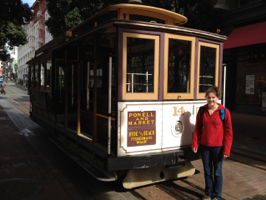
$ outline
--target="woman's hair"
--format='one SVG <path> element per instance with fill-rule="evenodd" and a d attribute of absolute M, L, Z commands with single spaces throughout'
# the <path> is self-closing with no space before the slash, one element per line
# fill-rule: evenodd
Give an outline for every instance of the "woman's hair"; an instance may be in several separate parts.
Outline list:
<path fill-rule="evenodd" d="M 219 98 L 221 98 L 221 93 L 220 89 L 216 86 L 214 86 L 210 88 L 205 92 L 205 98 L 207 98 L 209 94 L 209 93 L 213 93 Z"/>

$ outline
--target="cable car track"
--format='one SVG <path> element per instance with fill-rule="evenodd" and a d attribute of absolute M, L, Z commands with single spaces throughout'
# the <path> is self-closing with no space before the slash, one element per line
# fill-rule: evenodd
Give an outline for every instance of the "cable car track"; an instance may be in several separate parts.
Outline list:
<path fill-rule="evenodd" d="M 204 189 L 190 182 L 183 179 L 179 180 L 176 181 L 180 181 L 186 184 L 189 188 L 178 185 L 173 182 L 167 182 L 159 184 L 157 187 L 171 196 L 176 199 L 192 199 L 194 200 L 199 199 L 203 196 L 204 192 Z"/>

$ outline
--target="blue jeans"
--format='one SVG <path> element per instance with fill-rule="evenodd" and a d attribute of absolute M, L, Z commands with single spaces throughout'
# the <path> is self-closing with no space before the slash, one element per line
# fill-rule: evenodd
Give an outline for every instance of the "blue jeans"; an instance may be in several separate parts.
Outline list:
<path fill-rule="evenodd" d="M 219 200 L 221 200 L 222 193 L 223 179 L 222 170 L 223 158 L 224 160 L 223 153 L 223 147 L 210 147 L 202 145 L 201 146 L 201 154 L 204 168 L 205 184 L 205 195 L 206 195 L 211 198 L 216 198 Z M 214 172 L 213 174 L 213 170 L 214 168 Z M 214 174 L 214 178 L 213 180 L 213 176 Z"/>

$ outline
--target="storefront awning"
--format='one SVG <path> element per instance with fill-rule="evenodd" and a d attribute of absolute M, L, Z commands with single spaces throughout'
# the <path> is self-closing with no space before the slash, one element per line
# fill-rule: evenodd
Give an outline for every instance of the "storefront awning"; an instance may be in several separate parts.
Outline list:
<path fill-rule="evenodd" d="M 263 43 L 266 43 L 266 21 L 258 23 L 255 24 L 252 24 L 234 29 L 230 35 L 228 36 L 228 40 L 224 42 L 224 49 L 236 48 L 237 47 L 245 46 Z"/>

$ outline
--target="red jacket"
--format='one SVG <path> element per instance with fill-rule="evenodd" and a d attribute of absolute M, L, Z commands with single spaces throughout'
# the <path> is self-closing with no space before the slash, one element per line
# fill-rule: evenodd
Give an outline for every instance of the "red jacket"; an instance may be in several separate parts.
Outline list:
<path fill-rule="evenodd" d="M 223 150 L 223 154 L 230 155 L 231 145 L 232 147 L 233 135 L 230 111 L 227 109 L 225 109 L 225 113 L 224 124 L 221 119 L 219 111 L 225 107 L 221 104 L 217 104 L 219 105 L 218 109 L 214 111 L 214 112 L 211 117 L 209 113 L 208 104 L 204 105 L 205 109 L 204 112 L 203 119 L 200 118 L 202 118 L 200 112 L 198 112 L 196 121 L 196 125 L 194 130 L 192 142 L 192 148 L 198 148 L 198 141 L 199 143 L 205 146 L 214 147 L 224 147 Z"/>

